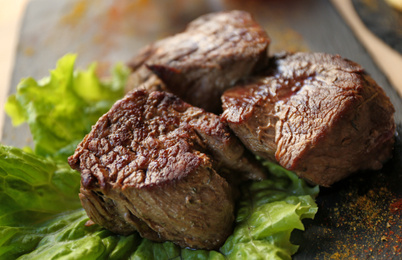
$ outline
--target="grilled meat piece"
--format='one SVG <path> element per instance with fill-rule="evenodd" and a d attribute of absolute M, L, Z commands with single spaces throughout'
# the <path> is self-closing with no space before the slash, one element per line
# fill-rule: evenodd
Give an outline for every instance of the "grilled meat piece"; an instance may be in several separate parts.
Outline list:
<path fill-rule="evenodd" d="M 266 65 L 268 48 L 270 41 L 265 31 L 254 21 L 249 13 L 242 11 L 229 11 L 203 15 L 190 23 L 184 32 L 175 35 L 158 41 L 145 47 L 129 64 L 133 71 L 127 88 L 132 89 L 140 86 L 150 90 L 162 90 L 172 92 L 187 102 L 195 106 L 203 108 L 211 112 L 221 112 L 220 97 L 224 90 L 233 85 L 237 80 L 250 74 Z"/>
<path fill-rule="evenodd" d="M 383 162 L 392 156 L 395 129 L 394 108 L 382 89 L 358 64 L 335 55 L 319 53 L 296 53 L 294 54 L 280 54 L 272 58 L 269 71 L 263 76 L 226 91 L 222 97 L 224 111 L 222 118 L 228 122 L 230 127 L 250 150 L 264 158 L 277 161 L 281 165 L 313 183 L 328 186 L 356 171 L 370 169 L 381 169 Z"/>
<path fill-rule="evenodd" d="M 78 146 L 74 155 L 69 158 L 69 163 L 73 169 L 80 171 L 82 176 L 80 196 L 82 204 L 91 220 L 116 233 L 125 235 L 138 231 L 143 237 L 156 241 L 172 241 L 180 246 L 202 249 L 214 249 L 220 246 L 231 233 L 234 219 L 234 179 L 264 179 L 264 173 L 258 164 L 246 155 L 246 151 L 238 139 L 228 131 L 230 129 L 218 117 L 199 108 L 193 107 L 172 94 L 164 92 L 148 92 L 144 90 L 137 90 L 129 93 L 114 105 L 108 113 L 101 117 L 92 130 Z"/>

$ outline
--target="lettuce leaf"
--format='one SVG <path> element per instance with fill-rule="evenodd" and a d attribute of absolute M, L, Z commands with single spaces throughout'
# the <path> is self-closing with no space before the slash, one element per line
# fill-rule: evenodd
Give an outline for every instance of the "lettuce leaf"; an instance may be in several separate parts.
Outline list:
<path fill-rule="evenodd" d="M 106 112 L 117 99 L 123 96 L 124 83 L 127 77 L 127 70 L 122 66 L 116 66 L 111 80 L 106 82 L 99 79 L 95 72 L 96 65 L 91 65 L 88 70 L 74 72 L 75 55 L 67 55 L 59 60 L 55 70 L 51 71 L 50 77 L 37 81 L 31 78 L 22 80 L 18 87 L 17 93 L 9 98 L 5 108 L 16 125 L 25 122 L 29 124 L 35 143 L 34 151 L 28 152 L 12 147 L 0 146 L 0 250 L 0 259 L 181 259 L 289 259 L 297 250 L 297 246 L 290 243 L 290 236 L 294 229 L 304 230 L 303 218 L 313 218 L 318 209 L 314 199 L 318 192 L 318 187 L 311 187 L 292 173 L 272 163 L 264 163 L 271 173 L 270 179 L 264 181 L 247 183 L 242 186 L 234 232 L 220 249 L 216 251 L 182 249 L 170 242 L 156 243 L 142 238 L 137 234 L 126 236 L 115 235 L 97 225 L 85 226 L 88 219 L 84 210 L 80 208 L 79 194 L 80 174 L 69 168 L 66 159 L 101 115 Z"/>
<path fill-rule="evenodd" d="M 57 162 L 28 153 L 17 148 L 0 145 L 0 199 L 1 203 L 0 210 L 0 225 L 18 225 L 22 223 L 32 224 L 38 221 L 42 221 L 51 215 L 73 209 L 77 209 L 81 206 L 77 194 L 79 193 L 80 177 L 79 173 L 71 169 L 66 162 Z"/>
<path fill-rule="evenodd" d="M 249 185 L 243 186 L 242 193 L 242 197 L 236 219 L 236 224 L 234 232 L 227 240 L 220 251 L 229 259 L 291 259 L 291 255 L 297 252 L 298 246 L 291 244 L 290 241 L 291 232 L 295 229 L 305 230 L 301 219 L 314 218 L 318 208 L 314 200 L 320 190 L 318 186 L 312 187 L 308 186 L 304 181 L 299 179 L 295 174 L 279 166 L 269 162 L 264 162 L 264 164 L 269 170 L 272 175 L 269 179 L 259 182 L 253 182 Z"/>
<path fill-rule="evenodd" d="M 274 164 L 265 163 L 272 173 L 270 180 L 245 184 L 242 188 L 242 197 L 239 204 L 234 232 L 219 251 L 213 251 L 182 249 L 170 242 L 158 243 L 141 238 L 137 233 L 129 236 L 119 236 L 96 225 L 86 226 L 85 223 L 89 220 L 81 206 L 78 197 L 80 176 L 77 172 L 67 169 L 66 165 L 22 151 L 18 148 L 0 146 L 1 189 L 0 224 L 0 259 L 78 259 L 212 259 L 291 259 L 291 255 L 297 251 L 297 246 L 290 244 L 291 232 L 295 229 L 304 229 L 301 219 L 312 218 L 318 209 L 313 198 L 318 194 L 318 187 L 310 187 L 295 175 Z"/>
<path fill-rule="evenodd" d="M 76 146 L 90 130 L 92 125 L 106 112 L 117 99 L 122 97 L 124 93 L 124 84 L 128 74 L 127 68 L 121 65 L 115 65 L 110 81 L 101 81 L 96 74 L 96 65 L 92 64 L 86 71 L 74 71 L 76 55 L 68 54 L 59 60 L 55 69 L 50 72 L 50 76 L 38 81 L 32 78 L 23 79 L 17 87 L 17 93 L 9 97 L 5 106 L 6 111 L 15 126 L 27 122 L 33 137 L 35 153 L 42 156 L 48 156 L 60 159 L 64 159 L 73 153 Z"/>
<path fill-rule="evenodd" d="M 78 210 L 70 211 L 58 215 L 52 219 L 39 225 L 14 227 L 0 226 L 0 259 L 36 259 L 40 260 L 45 259 L 125 259 L 136 250 L 136 245 L 140 245 L 141 239 L 137 233 L 129 236 L 121 236 L 115 235 L 109 231 L 102 229 L 99 225 L 87 226 L 84 224 L 89 220 L 83 208 Z"/>

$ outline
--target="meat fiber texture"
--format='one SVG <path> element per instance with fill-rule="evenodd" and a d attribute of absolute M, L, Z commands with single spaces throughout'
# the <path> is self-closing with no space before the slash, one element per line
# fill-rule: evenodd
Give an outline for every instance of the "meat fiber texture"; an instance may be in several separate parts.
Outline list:
<path fill-rule="evenodd" d="M 222 118 L 249 149 L 263 158 L 276 161 L 285 168 L 293 171 L 310 182 L 324 186 L 328 186 L 359 170 L 376 170 L 381 168 L 384 162 L 392 156 L 395 129 L 394 114 L 394 107 L 382 89 L 358 64 L 335 55 L 320 53 L 304 53 L 286 54 L 277 55 L 271 59 L 268 71 L 263 75 L 247 81 L 232 89 L 226 91 L 222 97 L 224 111 Z"/>
<path fill-rule="evenodd" d="M 248 157 L 245 149 L 238 139 L 230 132 L 226 124 L 222 123 L 218 116 L 187 104 L 173 94 L 155 91 L 150 93 L 144 90 L 137 90 L 129 93 L 112 107 L 110 111 L 100 118 L 92 130 L 79 145 L 69 160 L 71 167 L 81 172 L 81 185 L 80 196 L 83 207 L 92 221 L 116 233 L 125 235 L 138 231 L 142 237 L 157 241 L 172 241 L 180 246 L 201 249 L 214 249 L 222 245 L 231 232 L 234 219 L 234 181 L 249 179 L 261 179 L 266 176 L 260 165 L 256 162 L 254 157 Z"/>
<path fill-rule="evenodd" d="M 263 28 L 257 24 L 249 13 L 235 10 L 231 11 L 214 13 L 204 15 L 191 22 L 183 32 L 160 40 L 145 47 L 139 53 L 129 64 L 133 71 L 128 84 L 128 89 L 136 88 L 140 86 L 148 90 L 162 90 L 172 92 L 187 102 L 195 106 L 203 108 L 210 112 L 221 113 L 221 106 L 220 97 L 224 90 L 232 86 L 240 79 L 266 66 L 268 48 L 270 40 Z"/>

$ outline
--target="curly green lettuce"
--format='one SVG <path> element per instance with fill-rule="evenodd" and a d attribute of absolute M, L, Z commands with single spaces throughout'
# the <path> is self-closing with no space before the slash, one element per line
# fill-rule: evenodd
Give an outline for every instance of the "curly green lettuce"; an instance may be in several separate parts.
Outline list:
<path fill-rule="evenodd" d="M 92 64 L 87 70 L 75 71 L 74 67 L 76 55 L 68 54 L 59 60 L 55 69 L 50 72 L 50 76 L 38 81 L 32 78 L 23 79 L 17 87 L 17 93 L 9 97 L 5 107 L 7 113 L 11 118 L 14 126 L 27 122 L 33 137 L 35 154 L 63 159 L 72 154 L 76 146 L 88 132 L 101 115 L 107 112 L 111 105 L 124 94 L 124 83 L 128 74 L 128 69 L 121 65 L 115 66 L 111 77 L 108 81 L 101 81 L 96 74 L 96 64 Z"/>
<path fill-rule="evenodd" d="M 318 208 L 314 200 L 319 191 L 319 186 L 311 187 L 293 173 L 275 164 L 268 162 L 264 162 L 264 166 L 268 168 L 271 175 L 269 179 L 264 181 L 251 183 L 242 187 L 242 197 L 236 219 L 236 224 L 234 232 L 227 240 L 220 250 L 229 259 L 291 259 L 291 255 L 297 252 L 298 246 L 291 244 L 290 241 L 291 232 L 295 229 L 304 230 L 304 226 L 302 220 L 306 218 L 314 218 Z"/>
<path fill-rule="evenodd" d="M 111 81 L 102 81 L 95 75 L 95 64 L 85 71 L 74 71 L 74 64 L 76 57 L 72 55 L 67 55 L 58 62 L 56 69 L 52 71 L 50 77 L 37 82 L 33 79 L 26 79 L 21 82 L 15 95 L 11 96 L 7 103 L 7 111 L 16 125 L 25 122 L 29 124 L 35 144 L 34 151 L 27 152 L 15 147 L 0 146 L 0 239 L 0 259 L 159 259 L 290 259 L 298 247 L 289 241 L 293 229 L 305 229 L 302 222 L 303 218 L 313 218 L 318 209 L 313 199 L 318 195 L 318 187 L 310 187 L 293 173 L 271 163 L 264 163 L 271 174 L 268 180 L 244 184 L 241 188 L 241 197 L 239 201 L 234 232 L 219 250 L 214 251 L 183 249 L 170 242 L 158 243 L 141 238 L 137 233 L 129 236 L 116 235 L 97 225 L 87 226 L 88 217 L 80 206 L 79 194 L 80 174 L 69 168 L 66 159 L 100 116 L 107 111 L 118 98 L 122 97 L 127 71 L 121 66 L 115 68 Z"/>
<path fill-rule="evenodd" d="M 67 168 L 67 164 L 57 163 L 45 158 L 25 152 L 17 148 L 4 146 L 0 146 L 1 185 L 0 198 L 3 203 L 0 207 L 0 259 L 148 259 L 289 259 L 297 250 L 297 246 L 290 243 L 291 232 L 295 229 L 304 230 L 302 219 L 314 217 L 317 207 L 313 198 L 318 194 L 318 187 L 310 187 L 292 173 L 270 163 L 266 164 L 273 176 L 268 180 L 246 184 L 241 188 L 242 196 L 239 205 L 234 232 L 220 249 L 216 251 L 182 249 L 170 242 L 158 243 L 140 238 L 138 234 L 127 236 L 119 236 L 96 225 L 86 226 L 85 223 L 89 220 L 84 210 L 80 208 L 80 202 L 77 195 L 79 191 L 79 174 Z"/>
<path fill-rule="evenodd" d="M 29 153 L 25 152 L 18 148 L 5 146 L 0 145 L 0 225 L 13 225 L 30 224 L 42 221 L 52 215 L 63 212 L 67 210 L 77 209 L 81 206 L 77 196 L 79 192 L 80 182 L 80 175 L 69 167 L 67 163 L 58 162 Z"/>

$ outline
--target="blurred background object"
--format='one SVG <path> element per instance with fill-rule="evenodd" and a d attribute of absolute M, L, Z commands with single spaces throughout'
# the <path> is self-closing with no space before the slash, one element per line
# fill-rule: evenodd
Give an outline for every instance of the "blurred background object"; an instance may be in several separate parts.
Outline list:
<path fill-rule="evenodd" d="M 385 0 L 390 6 L 402 12 L 402 0 Z"/>
<path fill-rule="evenodd" d="M 390 47 L 402 54 L 402 9 L 399 10 L 392 5 L 387 4 L 387 2 L 383 0 L 352 0 L 353 6 L 356 12 L 366 27 L 374 34 L 380 39 L 384 41 Z M 402 0 L 391 0 L 395 3 L 399 3 L 401 8 L 402 8 Z"/>
<path fill-rule="evenodd" d="M 383 34 L 391 31 L 387 38 L 394 42 L 398 34 L 402 35 L 400 32 L 401 26 L 397 27 L 393 30 L 387 27 L 374 25 L 375 27 L 381 29 L 373 29 L 373 27 L 367 27 L 357 13 L 364 13 L 363 9 L 370 9 L 375 11 L 378 9 L 377 0 L 369 0 L 361 1 L 363 7 L 355 6 L 360 11 L 356 11 L 352 0 L 332 0 L 332 2 L 353 31 L 356 36 L 367 50 L 377 65 L 387 77 L 391 84 L 398 92 L 401 97 L 402 95 L 402 75 L 401 71 L 402 65 L 402 54 L 388 44 L 384 39 L 384 37 L 380 38 L 372 31 L 380 31 L 383 36 Z M 375 15 L 368 15 L 365 19 L 369 21 L 371 19 L 374 21 L 378 21 L 382 19 L 387 19 L 389 8 L 377 18 Z M 400 46 L 401 42 L 397 40 L 397 45 L 393 46 Z M 375 7 L 366 7 L 373 5 Z M 399 30 L 399 34 L 395 32 Z"/>
<path fill-rule="evenodd" d="M 9 88 L 14 61 L 16 46 L 17 46 L 19 29 L 21 22 L 21 18 L 24 12 L 26 4 L 29 0 L 0 0 L 0 35 L 1 39 L 0 44 L 0 107 L 1 105 L 0 114 L 0 137 L 2 134 L 2 123 L 4 120 L 4 116 L 3 107 L 7 94 Z"/>

